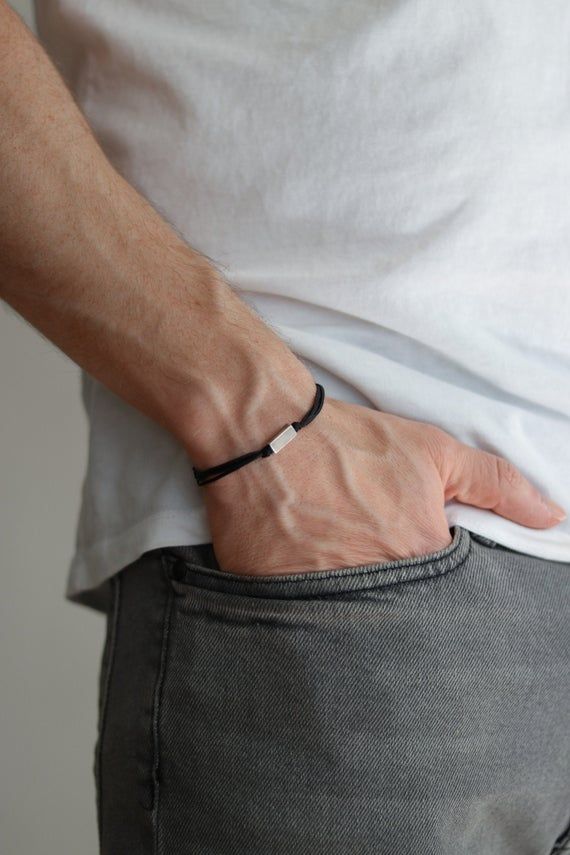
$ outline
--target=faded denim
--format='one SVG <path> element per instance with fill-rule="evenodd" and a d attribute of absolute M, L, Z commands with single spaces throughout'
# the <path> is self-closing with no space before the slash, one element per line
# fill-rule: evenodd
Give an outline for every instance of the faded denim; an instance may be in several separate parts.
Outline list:
<path fill-rule="evenodd" d="M 514 552 L 456 526 L 449 547 L 417 558 L 292 576 L 243 578 L 219 570 L 210 544 L 151 551 L 115 576 L 101 669 L 99 731 L 94 762 L 102 855 L 494 855 L 548 855 L 570 851 L 570 565 Z"/>

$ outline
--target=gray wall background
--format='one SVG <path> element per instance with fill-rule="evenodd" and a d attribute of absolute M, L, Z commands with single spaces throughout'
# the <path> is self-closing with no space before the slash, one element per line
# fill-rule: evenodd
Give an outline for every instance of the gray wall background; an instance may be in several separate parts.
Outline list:
<path fill-rule="evenodd" d="M 0 723 L 1 745 L 0 786 L 0 852 L 4 855 L 97 855 L 95 800 L 92 765 L 96 728 L 97 678 L 104 631 L 104 616 L 64 601 L 65 576 L 73 548 L 76 517 L 86 455 L 86 426 L 79 395 L 79 369 L 4 305 L 0 311 L 0 558 L 2 566 L 0 606 Z M 33 25 L 29 0 L 9 0 L 29 25 Z"/>

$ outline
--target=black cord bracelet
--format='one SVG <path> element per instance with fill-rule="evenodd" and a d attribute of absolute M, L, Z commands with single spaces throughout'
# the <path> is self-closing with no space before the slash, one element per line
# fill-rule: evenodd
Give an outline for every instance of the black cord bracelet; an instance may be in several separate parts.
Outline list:
<path fill-rule="evenodd" d="M 240 456 L 218 465 L 202 470 L 193 467 L 194 475 L 199 486 L 215 481 L 251 462 L 259 458 L 267 457 L 280 451 L 295 437 L 297 432 L 314 420 L 322 408 L 325 395 L 323 386 L 317 383 L 315 399 L 310 409 L 300 421 L 294 422 L 287 426 L 261 449 Z"/>

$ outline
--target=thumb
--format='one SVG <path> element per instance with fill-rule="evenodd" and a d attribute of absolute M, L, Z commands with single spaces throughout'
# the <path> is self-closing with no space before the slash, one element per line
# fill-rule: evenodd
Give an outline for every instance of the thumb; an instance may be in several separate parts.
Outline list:
<path fill-rule="evenodd" d="M 473 448 L 458 442 L 448 446 L 448 457 L 446 461 L 447 483 L 443 484 L 446 500 L 453 498 L 463 503 L 491 510 L 501 516 L 531 528 L 546 528 L 554 526 L 566 518 L 566 513 L 559 505 L 543 496 L 511 462 L 499 456 Z"/>

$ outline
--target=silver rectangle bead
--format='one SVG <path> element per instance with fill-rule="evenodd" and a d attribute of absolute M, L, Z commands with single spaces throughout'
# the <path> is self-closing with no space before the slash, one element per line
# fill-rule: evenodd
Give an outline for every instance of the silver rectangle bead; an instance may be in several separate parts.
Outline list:
<path fill-rule="evenodd" d="M 268 443 L 274 453 L 278 452 L 281 450 L 296 436 L 297 432 L 293 426 L 289 425 L 276 436 Z"/>

